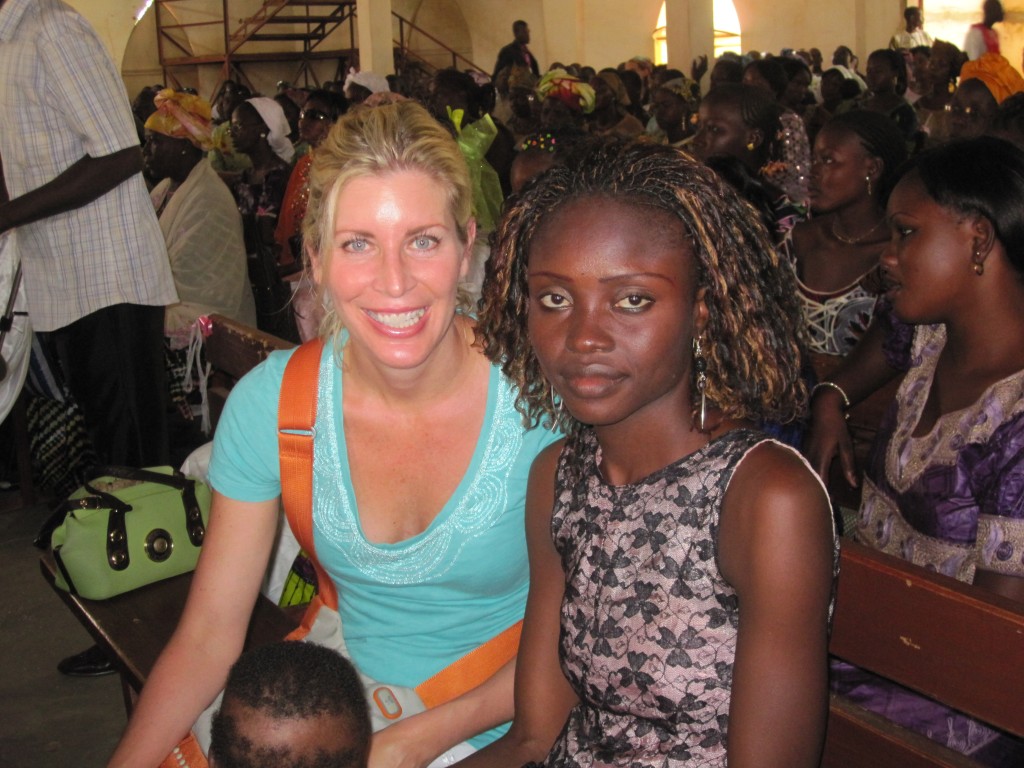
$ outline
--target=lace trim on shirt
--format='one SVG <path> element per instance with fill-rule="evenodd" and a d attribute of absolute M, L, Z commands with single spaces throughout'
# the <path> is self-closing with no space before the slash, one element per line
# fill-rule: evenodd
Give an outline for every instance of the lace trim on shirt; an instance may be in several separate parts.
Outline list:
<path fill-rule="evenodd" d="M 888 445 L 885 459 L 887 480 L 897 492 L 904 493 L 913 486 L 927 468 L 937 466 L 954 466 L 965 445 L 987 443 L 1000 425 L 1024 412 L 1024 370 L 992 384 L 974 404 L 964 409 L 940 416 L 929 434 L 913 438 L 912 433 L 919 422 L 930 391 L 938 359 L 947 339 L 944 326 L 919 326 L 915 335 L 911 359 L 911 367 L 900 387 L 897 397 L 899 409 L 893 436 Z"/>
<path fill-rule="evenodd" d="M 912 527 L 901 515 L 897 506 L 892 499 L 886 497 L 870 479 L 865 477 L 862 505 L 858 514 L 854 539 L 868 546 L 930 570 L 972 584 L 978 559 L 978 546 L 951 542 L 929 536 Z M 979 534 L 978 543 L 983 540 Z"/>
<path fill-rule="evenodd" d="M 1024 520 L 983 514 L 979 516 L 977 542 L 979 565 L 987 570 L 1019 577 L 1024 576 Z"/>
<path fill-rule="evenodd" d="M 524 436 L 511 391 L 502 378 L 498 380 L 494 413 L 483 425 L 485 445 L 475 476 L 454 509 L 448 515 L 442 510 L 424 533 L 396 545 L 379 546 L 367 541 L 360 530 L 355 503 L 342 476 L 342 464 L 339 451 L 340 441 L 335 433 L 337 399 L 335 395 L 334 354 L 326 354 L 321 362 L 317 426 L 318 432 L 314 450 L 314 468 L 317 478 L 314 520 L 326 541 L 336 542 L 335 549 L 364 575 L 380 583 L 395 585 L 414 584 L 441 578 L 455 563 L 461 551 L 471 540 L 490 529 L 507 507 L 507 481 L 523 443 Z"/>
<path fill-rule="evenodd" d="M 819 294 L 798 281 L 798 294 L 800 298 L 807 330 L 807 343 L 810 351 L 821 354 L 843 355 L 850 351 L 865 331 L 870 321 L 877 297 L 861 285 L 865 274 L 850 286 L 832 294 Z"/>

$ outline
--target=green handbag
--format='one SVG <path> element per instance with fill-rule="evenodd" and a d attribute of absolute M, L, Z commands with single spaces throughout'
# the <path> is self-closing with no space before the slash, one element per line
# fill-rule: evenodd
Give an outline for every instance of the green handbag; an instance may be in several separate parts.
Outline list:
<path fill-rule="evenodd" d="M 163 579 L 189 572 L 195 568 L 208 522 L 211 492 L 207 485 L 166 467 L 143 469 L 108 467 L 100 471 L 104 473 L 75 492 L 63 503 L 64 521 L 52 534 L 51 544 L 57 568 L 56 585 L 61 589 L 88 599 L 105 599 Z"/>

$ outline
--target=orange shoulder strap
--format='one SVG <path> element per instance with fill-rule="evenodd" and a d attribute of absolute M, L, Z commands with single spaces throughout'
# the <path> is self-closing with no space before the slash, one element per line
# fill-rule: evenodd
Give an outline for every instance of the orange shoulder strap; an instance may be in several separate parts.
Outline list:
<path fill-rule="evenodd" d="M 295 351 L 286 367 L 279 400 L 278 431 L 283 505 L 289 524 L 299 543 L 308 555 L 317 573 L 320 602 L 336 611 L 338 604 L 336 586 L 322 569 L 315 555 L 312 524 L 313 448 L 319 373 L 323 342 L 317 339 L 305 343 Z M 521 620 L 417 686 L 415 690 L 428 708 L 450 701 L 484 682 L 517 654 L 522 625 Z M 308 613 L 304 625 L 313 617 Z"/>
<path fill-rule="evenodd" d="M 337 609 L 337 594 L 333 582 L 322 570 L 315 556 L 312 507 L 313 489 L 313 449 L 320 364 L 324 343 L 320 338 L 307 341 L 294 352 L 285 369 L 279 400 L 278 423 L 279 457 L 283 506 L 291 529 L 300 545 L 308 555 L 317 573 L 319 595 L 322 602 L 332 608 Z"/>

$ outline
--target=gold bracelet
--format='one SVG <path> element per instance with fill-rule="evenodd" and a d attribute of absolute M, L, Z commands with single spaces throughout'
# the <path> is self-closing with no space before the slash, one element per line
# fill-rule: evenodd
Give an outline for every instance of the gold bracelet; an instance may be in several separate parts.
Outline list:
<path fill-rule="evenodd" d="M 825 380 L 815 384 L 810 393 L 810 399 L 812 400 L 817 392 L 823 388 L 828 388 L 837 391 L 842 399 L 843 405 L 844 413 L 850 409 L 851 403 L 843 388 L 834 382 Z"/>

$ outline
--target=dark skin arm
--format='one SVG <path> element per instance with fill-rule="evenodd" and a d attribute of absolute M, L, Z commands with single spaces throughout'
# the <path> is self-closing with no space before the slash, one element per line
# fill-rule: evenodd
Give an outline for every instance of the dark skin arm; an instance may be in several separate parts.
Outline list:
<path fill-rule="evenodd" d="M 827 612 L 831 592 L 833 529 L 825 491 L 797 457 L 779 446 L 768 444 L 754 449 L 736 471 L 725 497 L 719 533 L 719 560 L 722 574 L 738 593 L 740 616 L 729 718 L 728 761 L 731 768 L 818 766 L 827 717 Z"/>
<path fill-rule="evenodd" d="M 13 228 L 81 207 L 97 199 L 143 169 L 141 147 L 135 146 L 111 154 L 96 158 L 86 155 L 49 182 L 0 206 L 0 233 Z"/>
<path fill-rule="evenodd" d="M 554 498 L 555 467 L 562 445 L 560 441 L 542 452 L 533 463 L 528 484 L 526 507 L 526 528 L 530 568 L 530 586 L 516 670 L 515 689 L 515 717 L 507 734 L 487 747 L 457 764 L 462 768 L 518 768 L 527 762 L 544 759 L 562 728 L 572 707 L 578 702 L 577 696 L 562 672 L 559 659 L 560 610 L 565 581 L 560 559 L 552 541 L 550 530 Z"/>
<path fill-rule="evenodd" d="M 858 485 L 852 441 L 845 419 L 845 407 L 839 392 L 831 388 L 821 387 L 817 391 L 810 405 L 811 415 L 809 430 L 804 442 L 804 452 L 813 467 L 822 478 L 828 478 L 830 464 L 838 455 L 844 476 L 852 487 Z M 873 321 L 858 343 L 828 379 L 842 388 L 853 406 L 863 400 L 901 373 L 888 364 L 883 349 L 885 333 L 878 323 Z"/>

